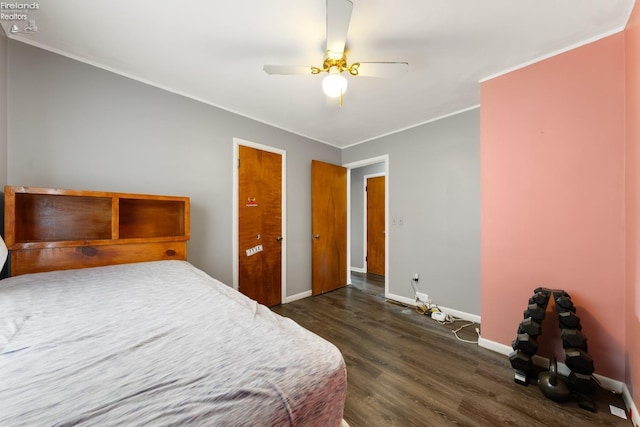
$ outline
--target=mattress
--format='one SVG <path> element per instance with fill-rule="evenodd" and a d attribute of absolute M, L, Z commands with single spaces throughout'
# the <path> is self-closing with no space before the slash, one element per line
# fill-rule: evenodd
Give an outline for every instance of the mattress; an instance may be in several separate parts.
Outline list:
<path fill-rule="evenodd" d="M 337 426 L 341 424 L 346 388 L 346 371 L 342 355 L 334 345 L 223 284 L 183 260 L 151 262 L 23 275 L 0 281 L 0 425 L 175 425 L 258 426 Z"/>

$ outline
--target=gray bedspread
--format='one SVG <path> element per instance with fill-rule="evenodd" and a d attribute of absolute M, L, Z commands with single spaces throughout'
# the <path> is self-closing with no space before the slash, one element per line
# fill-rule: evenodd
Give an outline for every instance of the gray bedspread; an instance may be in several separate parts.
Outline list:
<path fill-rule="evenodd" d="M 25 275 L 0 281 L 0 425 L 188 425 L 247 426 L 339 426 L 341 421 L 346 390 L 346 372 L 343 358 L 335 346 L 291 321 L 272 312 L 185 262 L 179 261 L 153 262 Z"/>

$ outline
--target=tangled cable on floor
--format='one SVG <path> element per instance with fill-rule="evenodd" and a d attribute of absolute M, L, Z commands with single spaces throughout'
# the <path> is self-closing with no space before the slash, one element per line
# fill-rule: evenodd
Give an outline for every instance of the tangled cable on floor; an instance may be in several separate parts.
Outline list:
<path fill-rule="evenodd" d="M 458 332 L 459 332 L 463 329 L 470 326 L 475 325 L 475 322 L 471 322 L 466 324 L 465 324 L 454 330 L 452 330 L 453 333 L 458 340 L 466 343 L 477 344 L 478 340 L 474 341 L 468 340 L 461 338 L 458 336 Z M 475 330 L 479 340 L 480 334 L 479 329 L 477 326 Z M 464 319 L 456 319 L 451 322 L 452 323 L 453 323 L 457 321 L 461 321 Z"/>
<path fill-rule="evenodd" d="M 457 339 L 462 342 L 473 344 L 477 344 L 478 340 L 474 341 L 461 338 L 457 334 L 463 329 L 476 324 L 476 323 L 472 321 L 468 323 L 461 326 L 456 329 L 452 330 L 452 332 Z M 429 315 L 434 311 L 441 311 L 437 305 L 434 306 L 434 308 L 427 308 L 424 304 L 416 306 L 416 311 L 421 314 Z M 457 322 L 464 321 L 466 320 L 462 319 L 456 318 L 448 314 L 445 315 L 445 320 L 443 321 L 436 320 L 439 324 L 444 325 L 452 325 Z M 480 331 L 478 326 L 475 329 L 478 339 L 480 338 Z"/>
<path fill-rule="evenodd" d="M 418 291 L 412 278 L 411 284 L 416 295 L 416 301 L 415 309 L 418 314 L 431 316 L 435 312 L 442 312 L 436 303 L 432 305 L 429 300 L 427 302 L 420 300 L 417 296 Z M 451 331 L 457 339 L 462 342 L 474 344 L 477 344 L 480 336 L 479 326 L 475 328 L 478 340 L 474 341 L 461 338 L 457 334 L 464 328 L 477 324 L 474 322 L 470 322 L 459 327 Z M 460 321 L 464 321 L 464 319 L 457 318 L 445 313 L 445 320 L 443 321 L 434 318 L 439 324 L 444 325 L 453 324 Z"/>

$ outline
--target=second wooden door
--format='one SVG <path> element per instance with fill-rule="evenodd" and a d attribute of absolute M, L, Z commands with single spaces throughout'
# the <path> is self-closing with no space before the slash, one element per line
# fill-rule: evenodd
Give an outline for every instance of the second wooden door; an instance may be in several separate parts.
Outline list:
<path fill-rule="evenodd" d="M 367 210 L 366 208 L 367 220 L 367 243 L 366 248 L 367 252 L 366 259 L 367 272 L 380 275 L 385 275 L 385 243 L 386 239 L 385 222 L 385 176 L 367 178 L 366 190 Z"/>
<path fill-rule="evenodd" d="M 312 294 L 316 295 L 346 286 L 347 268 L 347 170 L 343 167 L 314 160 L 312 166 Z"/>

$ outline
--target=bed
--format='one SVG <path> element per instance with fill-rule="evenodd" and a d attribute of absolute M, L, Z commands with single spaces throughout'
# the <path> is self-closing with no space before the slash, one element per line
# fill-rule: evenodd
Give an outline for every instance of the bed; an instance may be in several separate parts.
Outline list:
<path fill-rule="evenodd" d="M 98 266 L 21 274 L 0 281 L 0 425 L 189 425 L 246 426 L 341 426 L 346 390 L 346 371 L 342 355 L 335 346 L 288 319 L 280 316 L 208 275 L 185 260 L 167 258 L 164 252 L 161 260 Z M 82 240 L 79 245 L 97 247 L 108 246 Z M 36 251 L 48 248 L 31 245 Z M 8 248 L 16 245 L 15 237 Z"/>

